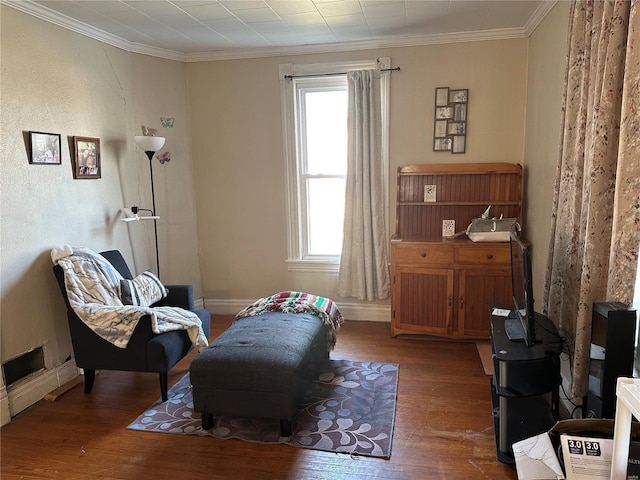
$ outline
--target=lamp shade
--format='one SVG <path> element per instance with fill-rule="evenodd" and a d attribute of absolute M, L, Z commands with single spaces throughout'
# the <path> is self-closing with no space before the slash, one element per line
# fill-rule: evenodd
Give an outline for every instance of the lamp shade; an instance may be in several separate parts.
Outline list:
<path fill-rule="evenodd" d="M 165 137 L 147 136 L 134 136 L 134 141 L 143 151 L 148 152 L 155 152 L 159 150 L 164 145 L 165 141 Z"/>

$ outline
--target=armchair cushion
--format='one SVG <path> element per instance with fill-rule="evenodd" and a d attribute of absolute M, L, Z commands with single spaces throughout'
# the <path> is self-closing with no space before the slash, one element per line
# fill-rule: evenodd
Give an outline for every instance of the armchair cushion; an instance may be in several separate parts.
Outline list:
<path fill-rule="evenodd" d="M 150 271 L 146 271 L 136 277 L 132 280 L 126 279 L 120 279 L 120 294 L 123 305 L 131 305 L 147 307 L 159 301 L 168 295 L 168 290 L 154 273 Z"/>

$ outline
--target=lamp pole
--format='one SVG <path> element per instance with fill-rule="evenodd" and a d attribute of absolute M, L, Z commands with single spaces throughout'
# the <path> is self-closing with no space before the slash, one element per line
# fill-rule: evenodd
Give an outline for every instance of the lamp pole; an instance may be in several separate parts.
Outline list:
<path fill-rule="evenodd" d="M 156 216 L 155 193 L 154 189 L 153 170 L 153 163 L 152 159 L 155 152 L 153 151 L 144 151 L 149 160 L 150 172 L 150 176 L 152 196 L 152 216 L 155 217 Z M 157 220 L 156 218 L 153 219 L 154 229 L 155 248 L 156 254 L 156 262 L 157 272 L 158 278 L 160 278 L 159 257 L 158 239 Z"/>
<path fill-rule="evenodd" d="M 165 137 L 144 136 L 134 136 L 134 141 L 146 154 L 149 160 L 150 175 L 152 198 L 152 214 L 154 225 L 154 235 L 156 255 L 156 265 L 158 278 L 160 277 L 159 254 L 157 220 L 155 198 L 155 192 L 153 174 L 153 155 L 165 144 Z"/>

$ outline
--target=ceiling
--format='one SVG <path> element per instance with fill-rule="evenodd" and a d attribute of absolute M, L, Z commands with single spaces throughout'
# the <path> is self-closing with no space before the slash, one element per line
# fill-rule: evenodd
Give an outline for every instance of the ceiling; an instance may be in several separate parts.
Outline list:
<path fill-rule="evenodd" d="M 130 51 L 186 61 L 267 56 L 295 53 L 309 53 L 475 40 L 522 37 L 528 36 L 554 5 L 556 0 L 234 0 L 93 0 L 89 1 L 47 0 L 1 0 L 7 5 L 59 25 Z"/>

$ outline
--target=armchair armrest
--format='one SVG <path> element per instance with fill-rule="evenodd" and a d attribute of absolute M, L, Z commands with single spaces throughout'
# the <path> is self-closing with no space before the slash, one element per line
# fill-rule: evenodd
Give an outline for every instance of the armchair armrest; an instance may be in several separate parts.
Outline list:
<path fill-rule="evenodd" d="M 153 305 L 154 306 L 170 306 L 179 307 L 188 310 L 194 310 L 194 300 L 193 285 L 165 285 L 169 292 L 169 294 L 163 299 Z"/>

